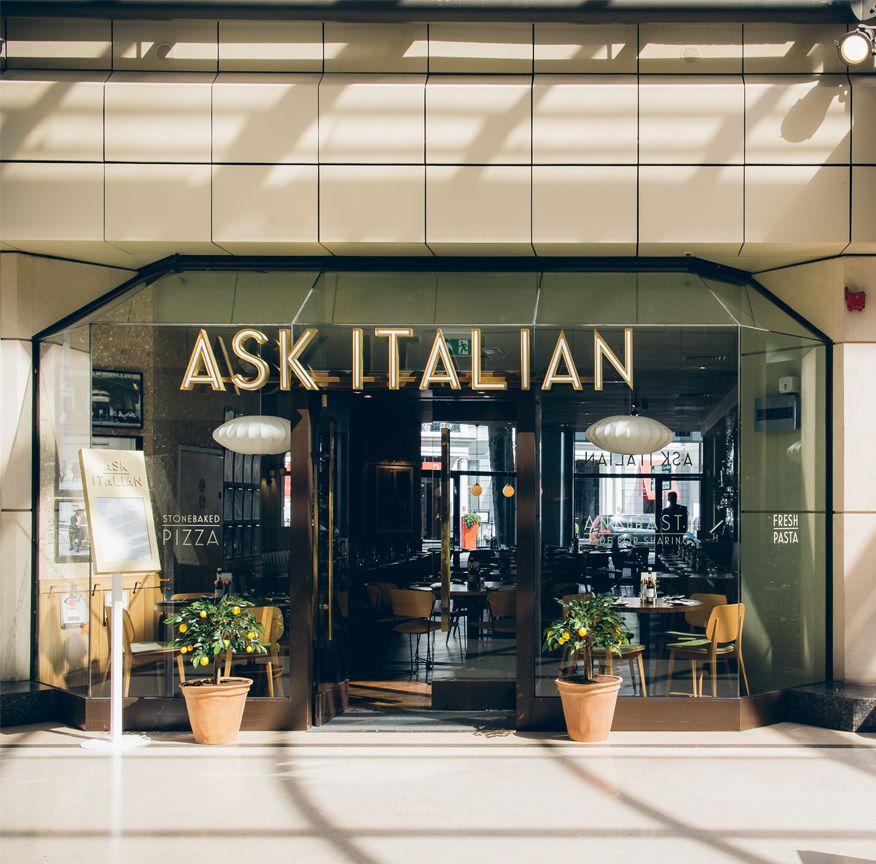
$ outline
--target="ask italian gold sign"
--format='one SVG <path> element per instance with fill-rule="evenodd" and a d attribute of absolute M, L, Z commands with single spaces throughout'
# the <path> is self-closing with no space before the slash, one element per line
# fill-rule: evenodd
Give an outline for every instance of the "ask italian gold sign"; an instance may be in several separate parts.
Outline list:
<path fill-rule="evenodd" d="M 220 353 L 229 372 L 224 375 L 213 346 L 205 329 L 200 329 L 180 386 L 182 391 L 191 391 L 198 385 L 205 385 L 216 391 L 225 391 L 227 381 L 237 390 L 256 391 L 266 386 L 276 370 L 281 390 L 291 390 L 294 386 L 317 392 L 323 382 L 340 382 L 340 378 L 328 372 L 316 372 L 306 363 L 306 356 L 318 335 L 318 328 L 306 328 L 294 335 L 291 328 L 280 329 L 276 342 L 279 352 L 278 369 L 272 370 L 271 364 L 257 351 L 271 340 L 262 330 L 250 327 L 235 332 L 229 348 L 234 357 L 252 366 L 255 372 L 248 375 L 232 370 L 232 361 L 224 341 L 219 339 Z M 388 390 L 400 390 L 403 385 L 416 382 L 419 390 L 430 390 L 439 385 L 461 391 L 465 382 L 472 391 L 504 391 L 510 386 L 507 375 L 484 369 L 482 364 L 486 346 L 481 329 L 470 329 L 470 369 L 459 370 L 459 357 L 454 357 L 449 342 L 440 328 L 436 332 L 422 373 L 401 369 L 401 347 L 405 341 L 417 338 L 413 327 L 386 326 L 374 328 L 369 335 L 386 341 L 388 352 L 387 368 L 383 370 Z M 564 331 L 557 336 L 540 388 L 549 392 L 555 385 L 567 385 L 582 391 L 584 382 L 592 381 L 594 390 L 602 391 L 604 381 L 604 360 L 608 362 L 630 389 L 634 386 L 633 351 L 633 329 L 625 328 L 622 361 L 598 331 L 593 331 L 593 378 L 585 379 L 579 374 L 570 343 Z M 365 371 L 365 328 L 351 328 L 351 387 L 359 392 L 379 380 L 376 373 Z M 530 390 L 533 385 L 531 366 L 532 332 L 530 328 L 519 328 L 519 390 Z"/>

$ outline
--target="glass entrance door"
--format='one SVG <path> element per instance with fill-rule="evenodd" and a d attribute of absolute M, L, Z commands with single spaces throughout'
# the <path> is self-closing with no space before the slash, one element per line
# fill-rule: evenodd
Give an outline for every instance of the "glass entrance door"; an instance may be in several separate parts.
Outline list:
<path fill-rule="evenodd" d="M 517 579 L 516 543 L 518 487 L 514 459 L 514 423 L 504 422 L 408 422 L 420 413 L 421 405 L 395 397 L 392 413 L 374 400 L 358 399 L 322 412 L 314 433 L 313 570 L 314 659 L 313 722 L 318 726 L 347 711 L 356 720 L 368 712 L 373 723 L 386 711 L 513 708 L 515 694 Z"/>

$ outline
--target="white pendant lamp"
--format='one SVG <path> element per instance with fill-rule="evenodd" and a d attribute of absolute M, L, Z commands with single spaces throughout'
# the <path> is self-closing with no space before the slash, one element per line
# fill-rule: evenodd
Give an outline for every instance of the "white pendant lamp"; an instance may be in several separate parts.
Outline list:
<path fill-rule="evenodd" d="M 291 425 L 288 419 L 270 416 L 257 415 L 240 417 L 227 421 L 212 432 L 214 440 L 224 448 L 238 453 L 247 454 L 270 455 L 288 452 L 291 445 Z"/>
<path fill-rule="evenodd" d="M 586 431 L 587 438 L 599 448 L 609 452 L 630 455 L 655 453 L 674 440 L 675 433 L 659 421 L 637 415 L 614 415 L 602 419 L 591 425 Z"/>

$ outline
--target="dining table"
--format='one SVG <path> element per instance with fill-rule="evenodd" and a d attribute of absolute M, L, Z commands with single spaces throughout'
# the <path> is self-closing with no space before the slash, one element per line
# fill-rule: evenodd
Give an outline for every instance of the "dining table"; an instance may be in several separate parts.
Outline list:
<path fill-rule="evenodd" d="M 486 580 L 483 589 L 470 588 L 467 583 L 451 583 L 451 599 L 455 607 L 461 608 L 464 612 L 467 624 L 467 637 L 477 639 L 482 635 L 482 630 L 479 626 L 483 619 L 483 613 L 487 606 L 486 598 L 489 594 L 498 591 L 516 590 L 517 584 Z M 411 587 L 420 590 L 431 590 L 436 597 L 440 599 L 441 591 L 441 582 L 434 582 L 427 585 L 412 585 Z"/>
<path fill-rule="evenodd" d="M 644 600 L 638 597 L 624 597 L 615 600 L 614 607 L 616 611 L 636 614 L 638 618 L 639 634 L 639 641 L 646 649 L 646 661 L 648 665 L 648 674 L 649 680 L 653 680 L 655 659 L 651 641 L 651 626 L 652 616 L 663 615 L 676 615 L 704 605 L 701 601 L 685 598 L 669 599 L 665 597 L 659 597 L 655 600 Z"/>

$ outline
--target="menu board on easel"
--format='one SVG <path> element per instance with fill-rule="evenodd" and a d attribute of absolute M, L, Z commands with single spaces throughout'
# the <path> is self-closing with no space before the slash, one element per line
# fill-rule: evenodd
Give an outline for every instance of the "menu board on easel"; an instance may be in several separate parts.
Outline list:
<path fill-rule="evenodd" d="M 95 574 L 156 572 L 161 569 L 143 451 L 80 449 L 79 455 L 91 542 L 92 558 Z"/>

